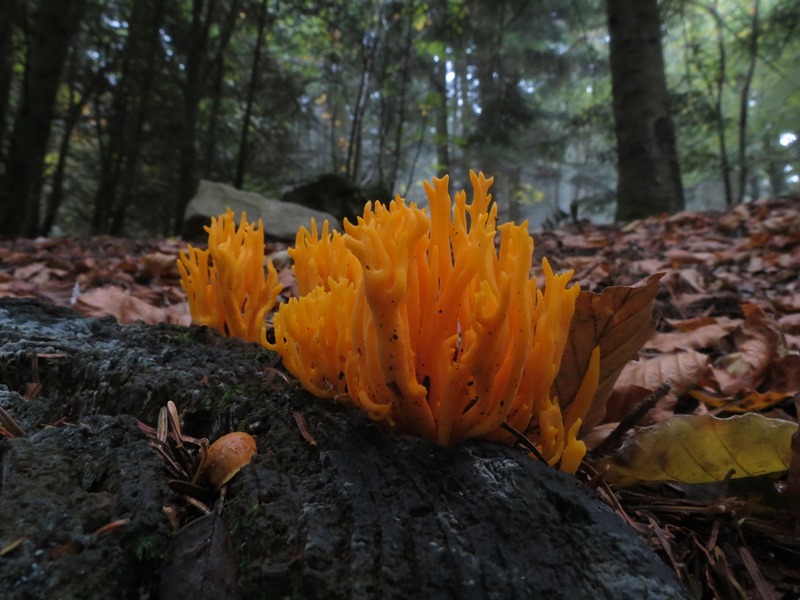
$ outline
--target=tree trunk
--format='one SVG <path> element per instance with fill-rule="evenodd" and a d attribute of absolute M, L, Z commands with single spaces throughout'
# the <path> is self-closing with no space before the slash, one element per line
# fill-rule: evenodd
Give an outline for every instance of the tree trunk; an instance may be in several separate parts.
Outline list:
<path fill-rule="evenodd" d="M 436 176 L 440 178 L 449 173 L 450 165 L 448 119 L 449 115 L 448 106 L 445 57 L 441 55 L 438 62 L 433 64 L 432 79 L 432 87 L 436 97 L 435 116 L 435 130 L 434 139 L 436 150 Z"/>
<path fill-rule="evenodd" d="M 86 83 L 81 94 L 75 90 L 76 78 L 76 69 L 79 50 L 73 49 L 70 58 L 70 64 L 68 81 L 70 99 L 68 108 L 63 119 L 63 129 L 56 166 L 52 179 L 51 188 L 47 201 L 43 223 L 40 229 L 39 235 L 45 236 L 49 235 L 55 222 L 59 209 L 64 197 L 64 182 L 66 174 L 66 168 L 72 134 L 81 117 L 81 113 L 91 97 L 95 95 L 104 80 L 104 74 L 101 70 L 93 75 L 88 69 L 85 76 L 92 78 Z"/>
<path fill-rule="evenodd" d="M 359 174 L 362 139 L 363 122 L 366 111 L 366 101 L 368 94 L 370 75 L 378 41 L 372 40 L 371 45 L 362 40 L 361 49 L 362 66 L 357 93 L 352 115 L 352 122 L 348 145 L 345 175 L 350 181 L 356 181 Z"/>
<path fill-rule="evenodd" d="M 119 191 L 120 185 L 128 185 L 121 181 L 125 174 L 137 169 L 148 97 L 152 86 L 155 53 L 159 45 L 158 36 L 163 8 L 162 0 L 136 0 L 128 19 L 129 24 L 122 56 L 121 74 L 112 90 L 111 111 L 108 117 L 106 153 L 101 158 L 100 180 L 95 198 L 92 222 L 92 234 L 121 233 L 121 218 L 124 218 L 126 198 L 120 198 Z M 126 189 L 125 194 L 131 194 L 132 190 Z M 134 184 L 132 176 L 129 184 Z"/>
<path fill-rule="evenodd" d="M 203 95 L 204 82 L 203 77 L 207 58 L 206 54 L 211 24 L 216 12 L 217 0 L 192 0 L 192 19 L 186 38 L 180 42 L 185 45 L 186 52 L 185 61 L 185 79 L 183 83 L 181 131 L 176 142 L 178 154 L 178 175 L 176 201 L 174 209 L 172 229 L 175 236 L 180 233 L 185 209 L 198 187 L 197 129 L 198 125 L 199 105 Z"/>
<path fill-rule="evenodd" d="M 676 148 L 675 135 L 665 77 L 661 41 L 660 19 L 657 0 L 607 0 L 607 11 L 610 40 L 610 65 L 612 77 L 613 105 L 618 157 L 617 220 L 631 220 L 662 212 L 674 212 L 684 208 L 684 199 Z"/>
<path fill-rule="evenodd" d="M 256 91 L 259 86 L 259 68 L 264 40 L 264 35 L 268 14 L 268 0 L 262 0 L 258 18 L 256 45 L 253 54 L 250 78 L 248 86 L 245 110 L 241 132 L 236 172 L 233 184 L 235 188 L 242 189 L 248 156 L 248 142 L 253 106 L 255 99 Z"/>
<path fill-rule="evenodd" d="M 225 55 L 240 12 L 239 5 L 239 0 L 232 0 L 220 33 L 220 39 L 213 62 L 213 76 L 211 88 L 212 101 L 206 133 L 204 156 L 202 167 L 202 171 L 205 177 L 214 179 L 215 173 L 215 165 L 216 143 L 220 112 L 222 104 L 225 69 Z"/>
<path fill-rule="evenodd" d="M 3 152 L 8 110 L 13 77 L 14 54 L 13 49 L 13 34 L 16 15 L 16 0 L 3 0 L 0 4 L 0 163 L 3 163 Z"/>
<path fill-rule="evenodd" d="M 163 0 L 139 0 L 144 2 L 146 8 L 141 26 L 143 30 L 139 59 L 137 63 L 136 89 L 128 121 L 126 125 L 126 142 L 123 149 L 122 186 L 122 196 L 116 198 L 112 209 L 109 233 L 116 236 L 122 235 L 127 211 L 137 194 L 137 183 L 141 153 L 145 139 L 144 132 L 149 110 L 152 88 L 156 73 L 157 59 L 161 47 L 159 32 L 162 23 L 164 4 Z"/>
<path fill-rule="evenodd" d="M 39 232 L 40 198 L 43 181 L 44 161 L 55 108 L 55 98 L 70 43 L 78 27 L 83 11 L 83 0 L 41 0 L 33 17 L 22 84 L 22 98 L 14 123 L 4 177 L 0 185 L 0 235 L 33 237 Z"/>
<path fill-rule="evenodd" d="M 416 3 L 412 2 L 405 6 L 407 15 L 405 26 L 404 44 L 400 61 L 400 78 L 397 102 L 396 106 L 394 138 L 393 142 L 394 147 L 388 179 L 378 183 L 385 184 L 390 193 L 395 191 L 400 165 L 400 161 L 403 154 L 403 134 L 406 115 L 407 91 L 409 84 L 411 68 L 410 62 L 413 50 L 413 20 L 416 7 Z"/>
<path fill-rule="evenodd" d="M 723 110 L 723 100 L 725 84 L 727 79 L 727 55 L 724 42 L 723 23 L 718 11 L 714 8 L 713 13 L 716 31 L 719 62 L 718 75 L 715 88 L 714 108 L 720 152 L 720 165 L 725 195 L 726 206 L 731 206 L 733 202 L 730 161 L 728 154 L 725 120 Z"/>
<path fill-rule="evenodd" d="M 747 150 L 747 126 L 750 96 L 750 87 L 754 74 L 758 53 L 759 27 L 759 18 L 760 0 L 755 0 L 752 11 L 751 35 L 748 47 L 749 55 L 749 64 L 740 95 L 739 136 L 739 180 L 737 201 L 741 204 L 745 195 L 745 188 L 748 177 Z"/>

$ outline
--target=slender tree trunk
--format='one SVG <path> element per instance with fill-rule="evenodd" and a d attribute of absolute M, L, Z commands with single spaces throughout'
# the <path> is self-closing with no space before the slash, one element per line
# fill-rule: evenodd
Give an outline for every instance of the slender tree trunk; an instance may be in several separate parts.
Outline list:
<path fill-rule="evenodd" d="M 718 72 L 715 94 L 715 116 L 720 153 L 720 164 L 725 196 L 726 206 L 731 206 L 733 202 L 730 161 L 728 154 L 726 131 L 723 110 L 723 97 L 727 76 L 727 57 L 724 40 L 722 19 L 714 6 L 713 13 L 715 21 L 719 61 Z"/>
<path fill-rule="evenodd" d="M 69 106 L 64 117 L 62 137 L 60 142 L 57 162 L 52 179 L 50 193 L 48 197 L 42 226 L 39 233 L 42 237 L 49 235 L 56 220 L 57 214 L 64 197 L 64 183 L 72 133 L 79 121 L 84 108 L 102 84 L 105 75 L 101 72 L 91 75 L 87 74 L 88 82 L 80 95 L 75 91 L 77 54 L 81 51 L 74 50 L 70 57 L 69 79 L 70 97 Z"/>
<path fill-rule="evenodd" d="M 372 45 L 362 42 L 361 46 L 362 68 L 352 118 L 352 122 L 346 162 L 346 177 L 353 181 L 357 179 L 359 170 L 362 138 L 363 120 L 366 109 L 366 100 L 368 93 L 369 81 L 377 43 L 373 41 Z"/>
<path fill-rule="evenodd" d="M 203 94 L 203 77 L 206 61 L 206 52 L 211 24 L 216 10 L 217 0 L 192 0 L 192 19 L 187 38 L 182 42 L 186 45 L 185 76 L 183 87 L 182 106 L 183 110 L 181 131 L 177 141 L 178 159 L 178 168 L 177 195 L 174 212 L 173 233 L 178 234 L 181 228 L 185 209 L 198 188 L 197 130 L 199 110 L 199 104 Z"/>
<path fill-rule="evenodd" d="M 249 133 L 256 91 L 259 86 L 259 69 L 264 39 L 264 35 L 268 14 L 268 0 L 262 0 L 258 18 L 256 45 L 254 50 L 251 68 L 250 79 L 248 86 L 244 118 L 242 125 L 236 171 L 233 184 L 235 188 L 242 189 L 248 156 L 248 147 Z"/>
<path fill-rule="evenodd" d="M 630 220 L 661 212 L 675 212 L 685 207 L 676 148 L 675 135 L 665 77 L 661 41 L 660 19 L 657 0 L 607 0 L 607 11 L 610 40 L 610 62 L 612 78 L 613 106 L 617 143 L 618 165 L 617 206 L 616 219 Z"/>
<path fill-rule="evenodd" d="M 220 41 L 213 61 L 212 98 L 212 103 L 209 113 L 209 119 L 206 134 L 206 140 L 202 170 L 204 176 L 209 178 L 214 177 L 216 146 L 219 118 L 222 102 L 225 71 L 225 57 L 239 14 L 240 0 L 232 0 L 220 33 Z"/>
<path fill-rule="evenodd" d="M 101 161 L 100 180 L 95 198 L 92 223 L 92 234 L 121 233 L 120 217 L 125 211 L 124 204 L 126 200 L 120 199 L 119 190 L 124 173 L 135 168 L 138 160 L 141 137 L 136 131 L 143 126 L 143 110 L 152 84 L 155 47 L 158 43 L 158 31 L 161 26 L 164 3 L 160 0 L 135 0 L 128 18 L 128 27 L 125 45 L 122 51 L 121 73 L 112 89 L 111 110 L 107 120 L 108 126 L 105 132 L 108 138 L 107 155 Z"/>
<path fill-rule="evenodd" d="M 56 92 L 60 81 L 62 68 L 72 39 L 78 28 L 83 11 L 83 0 L 41 0 L 34 15 L 29 39 L 22 85 L 22 99 L 15 119 L 4 176 L 0 186 L 0 235 L 36 236 L 39 230 L 40 198 L 43 181 L 44 161 L 54 113 Z"/>
<path fill-rule="evenodd" d="M 387 183 L 387 187 L 390 192 L 394 192 L 398 176 L 401 158 L 403 154 L 403 133 L 405 122 L 407 87 L 410 77 L 410 57 L 412 53 L 413 35 L 413 20 L 416 4 L 413 2 L 406 6 L 407 16 L 407 22 L 405 28 L 405 39 L 400 66 L 400 74 L 399 93 L 394 136 L 394 150 L 390 173 Z"/>
<path fill-rule="evenodd" d="M 507 76 L 503 59 L 504 31 L 501 25 L 506 19 L 505 13 L 506 3 L 492 6 L 487 3 L 481 3 L 479 16 L 488 25 L 476 32 L 476 68 L 479 84 L 478 88 L 479 102 L 483 112 L 472 125 L 473 134 L 469 149 L 472 164 L 464 164 L 465 170 L 476 167 L 491 176 L 500 175 L 501 168 L 497 144 L 487 141 L 490 131 L 494 131 L 499 120 L 498 107 L 503 107 L 504 88 Z M 499 189 L 508 182 L 503 174 L 495 184 L 495 197 L 507 198 Z"/>
<path fill-rule="evenodd" d="M 747 128 L 750 94 L 750 88 L 754 74 L 758 55 L 759 27 L 759 18 L 760 0 L 755 0 L 752 11 L 751 33 L 749 45 L 749 66 L 743 84 L 740 96 L 739 137 L 739 180 L 737 201 L 741 203 L 744 198 L 748 174 L 747 151 Z"/>
<path fill-rule="evenodd" d="M 13 34 L 16 16 L 16 0 L 3 0 L 0 4 L 0 163 L 3 163 L 3 152 L 5 136 L 7 125 L 7 115 L 13 78 Z"/>
<path fill-rule="evenodd" d="M 723 184 L 726 206 L 731 206 L 734 200 L 732 188 L 730 159 L 729 155 L 723 103 L 725 88 L 727 81 L 727 55 L 724 36 L 724 22 L 718 11 L 718 2 L 714 0 L 713 4 L 707 5 L 696 2 L 691 3 L 710 15 L 714 22 L 717 45 L 718 66 L 716 79 L 708 76 L 706 66 L 700 58 L 696 59 L 691 58 L 686 61 L 686 79 L 691 82 L 693 76 L 689 65 L 693 64 L 698 74 L 702 78 L 714 107 L 714 119 L 720 156 L 720 174 Z M 689 37 L 686 31 L 684 22 L 684 44 L 687 49 L 693 49 L 697 47 L 697 42 Z M 698 50 L 693 50 L 688 56 L 696 55 Z"/>
<path fill-rule="evenodd" d="M 152 85 L 155 78 L 156 59 L 160 48 L 159 30 L 162 23 L 164 4 L 161 0 L 150 0 L 154 5 L 149 6 L 144 16 L 141 52 L 144 56 L 140 60 L 137 76 L 138 84 L 129 120 L 126 126 L 126 143 L 123 150 L 123 164 L 121 172 L 122 196 L 116 198 L 112 211 L 109 233 L 118 237 L 123 234 L 125 219 L 129 208 L 138 192 L 137 177 L 144 138 L 144 131 L 150 104 Z"/>
<path fill-rule="evenodd" d="M 445 58 L 441 56 L 438 63 L 434 63 L 432 75 L 432 86 L 436 97 L 435 120 L 435 142 L 437 163 L 436 168 L 437 177 L 442 177 L 449 173 L 450 165 L 448 119 L 449 115 L 447 97 Z"/>

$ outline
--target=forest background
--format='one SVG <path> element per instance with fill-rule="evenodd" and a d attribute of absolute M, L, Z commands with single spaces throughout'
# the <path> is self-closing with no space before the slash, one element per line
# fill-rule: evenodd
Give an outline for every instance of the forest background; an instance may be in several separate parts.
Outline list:
<path fill-rule="evenodd" d="M 324 173 L 337 173 L 361 186 L 368 198 L 398 193 L 421 202 L 421 180 L 449 172 L 457 190 L 466 185 L 471 167 L 493 175 L 503 221 L 529 218 L 534 228 L 569 212 L 602 221 L 613 219 L 617 187 L 617 160 L 612 75 L 625 67 L 610 60 L 610 16 L 657 0 L 325 0 L 318 2 L 291 0 L 7 0 L 0 1 L 0 235 L 112 234 L 136 237 L 172 235 L 180 230 L 183 211 L 202 177 L 275 197 Z M 795 0 L 662 0 L 647 18 L 653 31 L 660 32 L 664 63 L 647 64 L 649 55 L 630 53 L 623 60 L 665 76 L 666 88 L 662 104 L 670 110 L 686 208 L 704 210 L 800 190 L 800 3 Z M 618 19 L 618 29 L 638 27 L 632 19 Z M 633 126 L 643 115 L 628 115 Z"/>

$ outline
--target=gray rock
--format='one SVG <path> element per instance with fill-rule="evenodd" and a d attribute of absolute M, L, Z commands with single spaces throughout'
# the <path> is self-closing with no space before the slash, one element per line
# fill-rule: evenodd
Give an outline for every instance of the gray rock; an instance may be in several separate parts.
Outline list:
<path fill-rule="evenodd" d="M 201 180 L 197 193 L 185 209 L 182 235 L 183 239 L 205 239 L 203 227 L 210 222 L 210 218 L 225 213 L 228 207 L 233 210 L 238 222 L 242 212 L 246 212 L 248 221 L 263 220 L 266 235 L 269 239 L 293 242 L 300 226 L 309 227 L 313 217 L 319 226 L 326 218 L 334 228 L 341 229 L 341 223 L 329 213 L 311 209 L 291 202 L 284 202 L 266 198 L 257 193 L 240 190 L 223 183 Z"/>

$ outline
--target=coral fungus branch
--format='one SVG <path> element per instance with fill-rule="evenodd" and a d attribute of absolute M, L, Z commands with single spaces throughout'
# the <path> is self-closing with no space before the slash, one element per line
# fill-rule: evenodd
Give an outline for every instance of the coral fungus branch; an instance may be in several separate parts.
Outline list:
<path fill-rule="evenodd" d="M 186 252 L 181 251 L 178 266 L 181 277 L 181 284 L 187 295 L 193 323 L 208 326 L 225 335 L 238 337 L 251 341 L 260 342 L 265 332 L 265 316 L 273 307 L 282 287 L 278 282 L 278 274 L 270 260 L 267 265 L 267 275 L 264 274 L 264 237 L 263 224 L 259 219 L 258 228 L 247 222 L 245 214 L 241 216 L 240 226 L 236 226 L 233 212 L 229 209 L 225 214 L 211 220 L 211 225 L 205 228 L 209 235 L 208 250 L 200 250 L 189 245 Z"/>
<path fill-rule="evenodd" d="M 527 434 L 545 461 L 573 473 L 585 452 L 585 446 L 575 437 L 597 387 L 598 350 L 577 397 L 564 414 L 550 391 L 563 354 L 579 288 L 568 284 L 572 272 L 556 275 L 544 259 L 544 292 L 530 274 L 534 244 L 525 223 L 496 225 L 497 207 L 488 191 L 493 181 L 482 174 L 471 173 L 473 196 L 470 204 L 464 191 L 450 198 L 447 177 L 425 184 L 431 214 L 398 197 L 388 205 L 368 203 L 356 224 L 345 222 L 345 235 L 328 232 L 326 223 L 321 232 L 302 230 L 292 251 L 298 285 L 305 295 L 282 306 L 275 318 L 276 348 L 286 365 L 311 392 L 321 396 L 348 395 L 352 403 L 392 428 L 415 433 L 443 445 L 481 436 L 512 444 L 514 437 L 503 427 L 504 423 Z"/>

